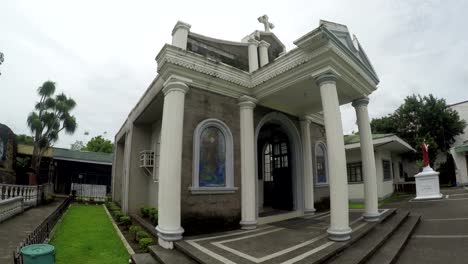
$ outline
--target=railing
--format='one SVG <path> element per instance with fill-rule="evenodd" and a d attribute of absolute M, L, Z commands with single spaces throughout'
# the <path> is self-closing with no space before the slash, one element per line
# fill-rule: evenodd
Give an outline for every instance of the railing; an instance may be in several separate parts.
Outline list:
<path fill-rule="evenodd" d="M 40 191 L 40 186 L 28 185 L 16 185 L 4 184 L 0 184 L 0 200 L 6 200 L 12 198 L 19 197 L 23 197 L 24 201 L 24 206 L 28 207 L 33 206 L 37 206 L 39 201 L 37 200 L 41 198 Z"/>
<path fill-rule="evenodd" d="M 0 223 L 12 217 L 17 214 L 22 213 L 24 210 L 24 206 L 23 197 L 14 197 L 4 200 L 0 200 Z"/>
<path fill-rule="evenodd" d="M 72 183 L 71 186 L 71 190 L 77 191 L 76 192 L 76 196 L 81 198 L 85 200 L 89 200 L 92 199 L 92 200 L 101 202 L 105 201 L 107 194 L 107 186 L 105 185 L 98 185 L 86 184 Z"/>
<path fill-rule="evenodd" d="M 17 264 L 22 264 L 23 262 L 22 257 L 20 253 L 21 248 L 28 245 L 33 244 L 37 244 L 46 242 L 49 238 L 50 233 L 57 222 L 61 217 L 68 207 L 71 201 L 70 197 L 66 198 L 60 206 L 39 225 L 25 240 L 24 239 L 13 253 L 14 263 Z"/>

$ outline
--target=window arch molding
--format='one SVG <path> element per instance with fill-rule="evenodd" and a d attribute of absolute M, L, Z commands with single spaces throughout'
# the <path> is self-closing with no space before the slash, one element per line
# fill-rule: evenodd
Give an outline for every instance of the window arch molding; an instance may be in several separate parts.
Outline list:
<path fill-rule="evenodd" d="M 328 152 L 327 147 L 325 143 L 321 141 L 319 141 L 315 143 L 314 153 L 315 169 L 315 182 L 316 186 L 320 187 L 321 186 L 328 186 L 329 182 L 329 178 L 328 157 Z M 323 154 L 323 160 L 319 160 L 319 155 L 316 155 L 320 152 L 324 153 Z M 318 175 L 320 174 L 325 174 L 323 175 Z M 323 164 L 318 164 L 321 163 Z"/>
<path fill-rule="evenodd" d="M 234 165 L 233 142 L 232 133 L 226 124 L 220 120 L 211 118 L 204 120 L 198 124 L 194 131 L 193 138 L 193 150 L 192 185 L 189 189 L 193 194 L 228 193 L 234 193 L 238 188 L 234 186 Z M 200 159 L 201 137 L 203 132 L 209 128 L 218 128 L 224 137 L 225 143 L 225 186 L 218 186 L 214 187 L 200 186 Z"/>

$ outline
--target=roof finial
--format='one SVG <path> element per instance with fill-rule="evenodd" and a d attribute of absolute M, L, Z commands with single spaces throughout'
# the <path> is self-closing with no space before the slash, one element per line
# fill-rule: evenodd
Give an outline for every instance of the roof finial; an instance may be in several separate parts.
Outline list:
<path fill-rule="evenodd" d="M 264 15 L 260 17 L 259 16 L 258 21 L 263 24 L 264 24 L 265 30 L 265 32 L 270 32 L 270 30 L 274 28 L 274 24 L 269 22 L 268 20 L 269 20 L 268 16 L 266 15 Z"/>

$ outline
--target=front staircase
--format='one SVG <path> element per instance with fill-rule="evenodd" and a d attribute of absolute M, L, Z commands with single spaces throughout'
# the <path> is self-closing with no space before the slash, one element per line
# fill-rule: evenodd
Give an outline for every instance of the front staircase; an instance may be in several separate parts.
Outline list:
<path fill-rule="evenodd" d="M 421 216 L 412 215 L 406 210 L 392 210 L 383 220 L 359 235 L 359 237 L 347 242 L 340 242 L 339 246 L 333 247 L 313 255 L 299 263 L 328 263 L 351 264 L 365 263 L 370 264 L 378 264 L 395 263 L 397 259 L 420 220 Z M 206 261 L 186 249 L 184 240 L 175 244 L 176 246 L 175 250 L 166 250 L 158 246 L 150 246 L 150 253 L 142 254 L 137 254 L 132 257 L 133 263 L 140 264 L 148 264 L 159 263 L 170 264 L 174 263 L 187 264 L 198 263 L 209 264 L 218 262 Z"/>

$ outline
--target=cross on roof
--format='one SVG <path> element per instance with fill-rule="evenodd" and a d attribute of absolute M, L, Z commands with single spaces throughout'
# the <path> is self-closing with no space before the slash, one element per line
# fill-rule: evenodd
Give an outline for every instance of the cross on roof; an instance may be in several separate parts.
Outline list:
<path fill-rule="evenodd" d="M 268 20 L 269 20 L 268 16 L 266 15 L 264 15 L 260 17 L 259 16 L 258 21 L 263 24 L 264 24 L 265 30 L 265 32 L 270 32 L 270 30 L 274 28 L 274 24 L 269 22 Z"/>

